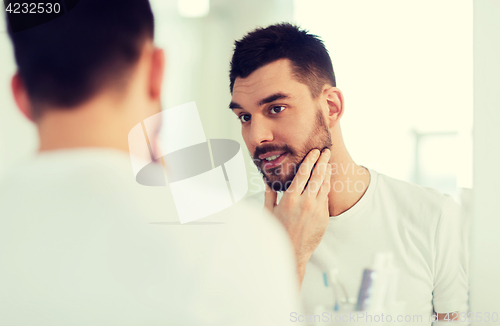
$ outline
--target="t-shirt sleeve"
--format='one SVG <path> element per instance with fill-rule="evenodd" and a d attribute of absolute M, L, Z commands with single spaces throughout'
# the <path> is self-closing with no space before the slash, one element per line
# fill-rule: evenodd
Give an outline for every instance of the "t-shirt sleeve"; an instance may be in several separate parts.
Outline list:
<path fill-rule="evenodd" d="M 469 220 L 461 207 L 449 196 L 443 206 L 436 230 L 434 246 L 434 278 L 433 301 L 434 311 L 438 313 L 445 313 L 458 311 L 463 312 L 467 311 L 468 307 L 468 242 Z"/>

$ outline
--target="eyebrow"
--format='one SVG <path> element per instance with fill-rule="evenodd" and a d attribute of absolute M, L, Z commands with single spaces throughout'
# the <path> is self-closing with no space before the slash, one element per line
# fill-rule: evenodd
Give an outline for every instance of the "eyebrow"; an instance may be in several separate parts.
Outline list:
<path fill-rule="evenodd" d="M 271 95 L 259 101 L 258 105 L 261 106 L 265 104 L 273 102 L 280 99 L 285 99 L 290 98 L 290 96 L 286 94 L 282 93 L 277 93 L 272 95 Z M 229 105 L 229 107 L 231 110 L 238 109 L 243 109 L 242 106 L 237 103 L 232 101 Z"/>
<path fill-rule="evenodd" d="M 238 103 L 231 101 L 231 103 L 229 105 L 229 109 L 233 110 L 236 109 L 242 109 L 242 108 Z"/>

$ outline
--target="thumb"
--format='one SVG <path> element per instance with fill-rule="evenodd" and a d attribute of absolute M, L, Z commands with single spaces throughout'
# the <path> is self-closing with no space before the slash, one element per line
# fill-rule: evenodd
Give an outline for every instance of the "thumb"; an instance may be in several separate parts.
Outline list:
<path fill-rule="evenodd" d="M 265 188 L 266 186 L 265 197 L 265 203 L 264 207 L 270 211 L 271 213 L 274 211 L 274 207 L 276 206 L 277 197 L 277 193 L 269 187 L 265 181 L 264 179 Z"/>

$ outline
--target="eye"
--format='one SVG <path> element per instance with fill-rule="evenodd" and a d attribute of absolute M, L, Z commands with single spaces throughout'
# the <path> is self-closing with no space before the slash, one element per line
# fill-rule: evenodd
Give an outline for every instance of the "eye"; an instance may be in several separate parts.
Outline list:
<path fill-rule="evenodd" d="M 272 108 L 271 106 L 270 113 L 272 114 L 276 114 L 282 112 L 284 109 L 285 111 L 285 106 L 273 106 Z"/>
<path fill-rule="evenodd" d="M 248 122 L 251 118 L 251 115 L 249 114 L 243 114 L 237 117 L 242 123 Z"/>

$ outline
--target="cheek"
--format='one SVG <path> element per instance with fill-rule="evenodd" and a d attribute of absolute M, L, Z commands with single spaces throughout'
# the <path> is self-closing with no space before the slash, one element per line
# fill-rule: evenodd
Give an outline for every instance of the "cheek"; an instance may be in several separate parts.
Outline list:
<path fill-rule="evenodd" d="M 309 131 L 313 122 L 309 115 L 302 114 L 298 115 L 290 115 L 286 117 L 288 119 L 283 119 L 277 129 L 280 134 L 284 137 L 286 137 L 289 139 L 294 139 L 295 141 L 303 139 L 303 138 L 307 131 Z"/>
<path fill-rule="evenodd" d="M 301 145 L 304 140 L 304 135 L 305 135 L 301 127 L 299 126 L 290 125 L 286 125 L 279 129 L 279 131 L 275 134 L 275 138 L 280 140 L 281 142 L 285 143 L 293 148 L 297 148 L 296 147 Z"/>

